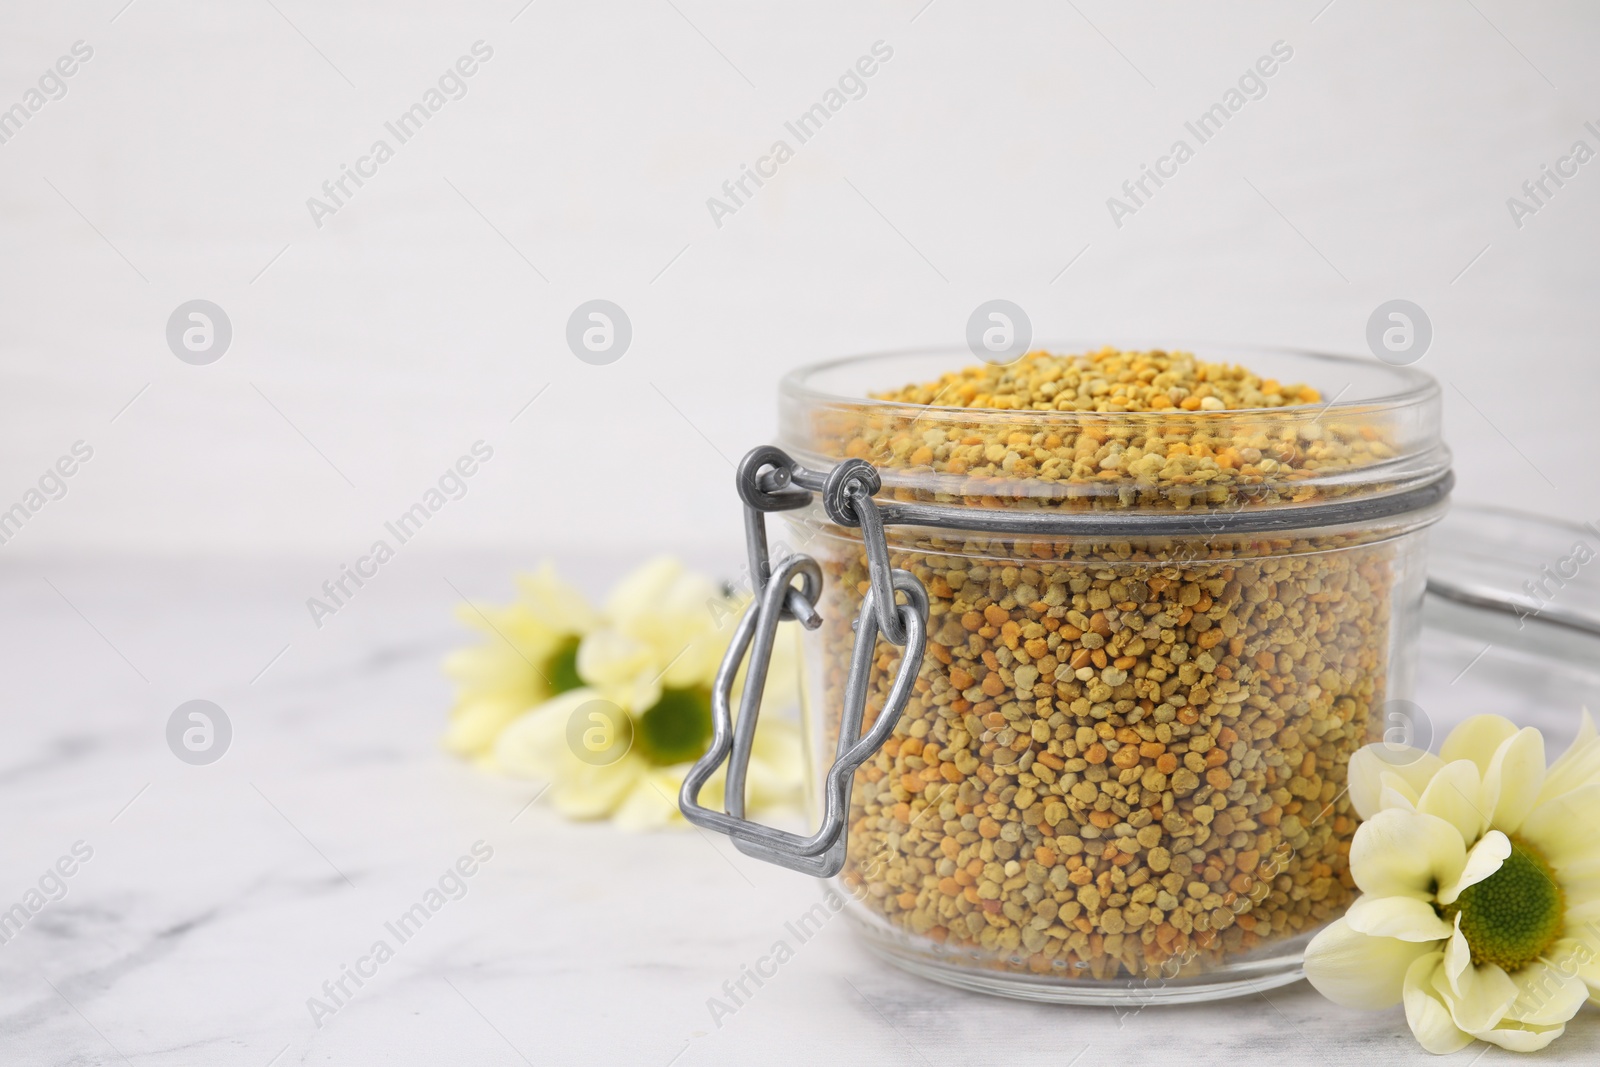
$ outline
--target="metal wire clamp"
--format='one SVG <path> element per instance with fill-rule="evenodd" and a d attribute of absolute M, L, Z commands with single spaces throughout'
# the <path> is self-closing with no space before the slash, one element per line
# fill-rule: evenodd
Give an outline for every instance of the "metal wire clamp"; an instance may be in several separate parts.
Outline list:
<path fill-rule="evenodd" d="M 926 590 L 916 575 L 890 566 L 882 516 L 873 496 L 881 486 L 876 470 L 863 460 L 850 460 L 836 466 L 825 478 L 802 469 L 782 450 L 767 445 L 748 452 L 738 467 L 737 486 L 745 507 L 746 540 L 755 598 L 739 622 L 712 686 L 713 738 L 708 752 L 690 769 L 680 792 L 679 806 L 690 823 L 726 834 L 743 853 L 819 878 L 834 875 L 843 867 L 847 840 L 849 795 L 855 771 L 881 747 L 895 729 L 911 693 L 925 652 L 929 606 Z M 824 779 L 822 825 L 807 837 L 745 819 L 746 776 L 778 622 L 793 619 L 814 630 L 822 621 L 815 608 L 822 586 L 821 568 L 812 557 L 795 553 L 773 564 L 769 557 L 765 513 L 808 506 L 814 494 L 799 482 L 820 485 L 825 511 L 836 524 L 861 528 L 868 561 L 869 587 L 859 611 L 834 760 Z M 905 648 L 884 706 L 868 732 L 861 733 L 878 637 Z M 724 813 L 699 804 L 702 787 L 726 761 Z M 749 661 L 737 719 L 731 709 L 734 682 L 747 657 Z"/>

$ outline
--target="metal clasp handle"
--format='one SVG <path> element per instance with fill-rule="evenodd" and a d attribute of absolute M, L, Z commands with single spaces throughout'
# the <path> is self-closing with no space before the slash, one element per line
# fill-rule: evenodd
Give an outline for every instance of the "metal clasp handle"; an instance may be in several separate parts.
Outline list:
<path fill-rule="evenodd" d="M 745 819 L 745 781 L 778 622 L 793 618 L 812 629 L 821 623 L 814 608 L 822 585 L 821 569 L 813 558 L 796 553 L 773 565 L 766 554 L 765 512 L 806 506 L 812 494 L 795 484 L 798 476 L 816 481 L 783 452 L 770 446 L 752 450 L 740 465 L 737 482 L 746 506 L 747 545 L 757 598 L 740 621 L 714 681 L 712 695 L 713 737 L 709 751 L 690 769 L 680 792 L 680 808 L 691 823 L 726 834 L 746 854 L 814 876 L 831 876 L 844 867 L 849 796 L 854 773 L 891 735 L 911 694 L 925 652 L 928 611 L 927 591 L 915 574 L 890 567 L 882 521 L 871 495 L 879 488 L 875 469 L 862 461 L 848 461 L 831 472 L 822 488 L 825 507 L 834 521 L 862 528 L 867 551 L 870 584 L 859 611 L 834 760 L 824 779 L 822 824 L 810 837 L 780 830 Z M 878 636 L 905 648 L 883 709 L 866 735 L 861 734 Z M 698 802 L 700 790 L 726 759 L 725 813 L 708 809 Z M 738 719 L 731 714 L 732 685 L 748 654 L 749 664 Z"/>

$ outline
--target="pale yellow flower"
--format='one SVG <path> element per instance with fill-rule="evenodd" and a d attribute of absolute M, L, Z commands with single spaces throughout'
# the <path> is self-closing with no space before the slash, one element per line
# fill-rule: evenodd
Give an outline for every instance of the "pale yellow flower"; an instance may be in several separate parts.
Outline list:
<path fill-rule="evenodd" d="M 648 829 L 685 824 L 677 805 L 678 791 L 693 759 L 661 764 L 636 742 L 613 762 L 598 764 L 586 758 L 582 743 L 573 744 L 571 722 L 576 713 L 584 730 L 604 727 L 583 713 L 586 706 L 604 699 L 593 688 L 567 692 L 519 718 L 502 736 L 495 750 L 500 766 L 517 775 L 549 783 L 548 797 L 559 812 L 573 819 L 611 819 L 626 829 Z M 770 812 L 795 807 L 802 778 L 800 736 L 793 722 L 771 713 L 777 710 L 769 704 L 758 725 L 748 772 L 748 803 L 751 810 Z M 712 807 L 722 806 L 724 774 L 720 769 L 702 791 L 701 802 Z"/>
<path fill-rule="evenodd" d="M 1322 994 L 1343 1005 L 1374 1009 L 1402 1003 L 1415 1038 L 1431 1053 L 1450 1053 L 1478 1038 L 1515 1051 L 1535 1051 L 1559 1036 L 1586 999 L 1600 999 L 1600 739 L 1586 711 L 1569 751 L 1547 769 L 1542 734 L 1497 716 L 1477 716 L 1454 729 L 1437 755 L 1392 745 L 1369 745 L 1352 756 L 1349 769 L 1350 800 L 1364 820 L 1352 841 L 1349 870 L 1364 894 L 1307 946 L 1306 976 Z"/>
<path fill-rule="evenodd" d="M 518 716 L 552 697 L 583 685 L 577 674 L 576 660 L 579 641 L 599 623 L 599 615 L 576 589 L 557 578 L 548 563 L 533 574 L 518 576 L 519 598 L 505 608 L 458 605 L 457 618 L 486 635 L 482 644 L 450 654 L 443 668 L 457 683 L 457 693 L 444 743 L 451 750 L 466 756 L 487 755 L 502 730 Z"/>
<path fill-rule="evenodd" d="M 688 571 L 674 559 L 658 559 L 647 563 L 622 580 L 607 601 L 598 623 L 581 637 L 574 663 L 581 684 L 517 716 L 499 735 L 493 747 L 496 764 L 510 773 L 548 783 L 551 803 L 566 816 L 582 819 L 608 818 L 633 829 L 683 824 L 676 796 L 689 767 L 707 748 L 712 735 L 710 696 L 712 682 L 738 622 L 742 606 L 708 578 Z M 783 715 L 798 698 L 797 665 L 791 624 L 784 624 L 775 648 L 749 766 L 747 795 L 751 814 L 798 805 L 802 751 L 797 726 Z M 719 770 L 702 793 L 703 803 L 721 805 L 724 776 Z M 743 670 L 734 687 L 735 708 L 742 688 Z"/>

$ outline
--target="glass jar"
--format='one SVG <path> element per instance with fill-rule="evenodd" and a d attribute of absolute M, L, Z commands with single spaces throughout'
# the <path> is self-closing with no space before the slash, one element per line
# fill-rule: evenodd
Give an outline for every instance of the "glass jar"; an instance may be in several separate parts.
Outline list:
<path fill-rule="evenodd" d="M 734 643 L 730 670 L 785 617 L 805 621 L 803 695 L 819 832 L 806 839 L 742 823 L 740 743 L 725 700 L 707 766 L 731 754 L 726 822 L 698 819 L 685 783 L 685 814 L 730 834 L 745 852 L 836 878 L 866 943 L 899 966 L 960 987 L 1036 1000 L 1091 1003 L 1202 1000 L 1294 981 L 1304 943 L 1356 895 L 1346 862 L 1357 818 L 1344 793 L 1346 763 L 1356 748 L 1380 736 L 1414 685 L 1427 527 L 1442 514 L 1451 481 L 1435 382 L 1416 370 L 1304 352 L 1231 350 L 1197 357 L 1242 362 L 1261 376 L 1316 385 L 1332 402 L 1261 409 L 1108 413 L 939 407 L 871 399 L 871 394 L 970 364 L 964 351 L 921 351 L 849 359 L 796 371 L 781 385 L 780 446 L 755 451 L 740 470 L 761 605 Z M 769 565 L 763 512 L 788 511 L 787 556 Z M 738 716 L 753 731 L 755 703 Z"/>

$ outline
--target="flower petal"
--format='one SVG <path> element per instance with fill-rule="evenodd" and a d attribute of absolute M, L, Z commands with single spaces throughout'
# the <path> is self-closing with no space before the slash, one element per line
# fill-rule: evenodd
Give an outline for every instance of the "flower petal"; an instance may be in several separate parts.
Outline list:
<path fill-rule="evenodd" d="M 1374 937 L 1354 931 L 1342 917 L 1330 924 L 1316 935 L 1305 950 L 1304 966 L 1307 979 L 1326 998 L 1344 1006 L 1373 1010 L 1392 1006 L 1402 999 L 1403 984 L 1407 969 L 1416 958 L 1429 952 L 1431 945 L 1385 937 Z"/>
<path fill-rule="evenodd" d="M 1471 967 L 1470 947 L 1460 929 L 1460 917 L 1459 912 L 1454 921 L 1454 931 L 1445 948 L 1440 975 L 1449 983 L 1449 995 L 1455 995 L 1459 993 L 1458 981 L 1461 975 Z"/>
<path fill-rule="evenodd" d="M 604 697 L 631 713 L 637 714 L 648 710 L 660 700 L 662 690 L 661 675 L 665 662 L 660 660 L 654 648 L 649 643 L 612 629 L 601 629 L 586 636 L 578 648 L 577 665 L 580 677 Z"/>
<path fill-rule="evenodd" d="M 1600 1004 L 1600 953 L 1594 950 L 1594 935 L 1600 931 L 1600 926 L 1595 926 L 1588 931 L 1585 940 L 1579 945 L 1579 949 L 1566 957 L 1572 965 L 1576 967 L 1578 976 L 1584 981 L 1590 990 L 1590 999 Z M 1558 950 L 1562 943 L 1558 942 Z"/>
<path fill-rule="evenodd" d="M 654 646 L 664 666 L 686 648 L 698 644 L 701 637 L 717 632 L 719 616 L 733 606 L 725 602 L 721 589 L 710 578 L 687 570 L 678 560 L 662 557 L 647 562 L 622 580 L 607 600 L 606 608 L 609 626 Z"/>
<path fill-rule="evenodd" d="M 503 770 L 517 776 L 552 782 L 563 773 L 568 762 L 578 762 L 568 748 L 566 735 L 568 720 L 575 709 L 598 696 L 594 690 L 583 688 L 566 692 L 522 714 L 501 732 L 494 746 L 496 761 Z"/>
<path fill-rule="evenodd" d="M 1590 856 L 1584 859 L 1564 863 L 1559 873 L 1561 887 L 1569 903 L 1600 902 L 1600 848 L 1596 848 Z"/>
<path fill-rule="evenodd" d="M 1437 897 L 1438 903 L 1446 905 L 1453 904 L 1465 889 L 1484 880 L 1499 870 L 1504 861 L 1512 852 L 1511 843 L 1504 833 L 1498 830 L 1491 830 L 1473 847 L 1459 876 L 1453 882 L 1441 884 Z"/>
<path fill-rule="evenodd" d="M 486 696 L 476 699 L 463 699 L 452 709 L 447 730 L 443 740 L 446 748 L 461 755 L 470 756 L 481 755 L 491 750 L 499 734 L 513 721 L 528 710 L 528 705 L 514 700 Z"/>
<path fill-rule="evenodd" d="M 1488 813 L 1481 797 L 1482 781 L 1477 766 L 1469 760 L 1462 759 L 1446 764 L 1433 776 L 1418 799 L 1416 810 L 1442 818 L 1456 826 L 1466 842 L 1476 840 L 1486 827 Z"/>
<path fill-rule="evenodd" d="M 1460 759 L 1471 759 L 1481 772 L 1485 772 L 1500 745 L 1517 732 L 1517 727 L 1510 720 L 1498 715 L 1478 715 L 1467 719 L 1452 730 L 1441 746 L 1441 757 L 1446 763 Z"/>
<path fill-rule="evenodd" d="M 602 766 L 591 766 L 580 762 L 552 784 L 550 794 L 553 804 L 567 817 L 575 819 L 598 819 L 611 815 L 623 801 L 638 785 L 648 766 L 638 755 L 628 755 L 613 763 Z"/>
<path fill-rule="evenodd" d="M 1564 1025 L 1548 1028 L 1523 1028 L 1519 1026 L 1503 1026 L 1479 1033 L 1473 1036 L 1510 1051 L 1519 1052 L 1530 1052 L 1539 1050 L 1564 1033 Z"/>
<path fill-rule="evenodd" d="M 1582 901 L 1569 900 L 1565 917 L 1566 928 L 1570 931 L 1580 927 L 1585 930 L 1590 946 L 1600 945 L 1600 898 L 1590 898 Z M 1600 958 L 1600 949 L 1595 954 Z"/>
<path fill-rule="evenodd" d="M 528 642 L 520 649 L 494 635 L 488 643 L 455 650 L 448 654 L 443 663 L 443 671 L 466 692 L 497 691 L 514 688 L 537 700 L 544 695 L 544 686 L 531 664 L 539 662 L 548 656 L 553 646 Z"/>
<path fill-rule="evenodd" d="M 1547 801 L 1535 807 L 1522 823 L 1520 836 L 1535 845 L 1558 871 L 1564 866 L 1600 856 L 1600 835 L 1595 831 L 1600 825 L 1600 783 L 1593 783 Z"/>
<path fill-rule="evenodd" d="M 666 768 L 654 768 L 639 774 L 631 790 L 621 799 L 612 816 L 612 821 L 622 829 L 636 832 L 659 829 L 685 822 L 677 805 L 677 795 L 682 783 L 683 774 L 680 768 L 677 774 Z M 701 799 L 702 803 L 712 803 L 711 790 L 702 790 Z M 720 798 L 715 801 L 720 808 Z"/>
<path fill-rule="evenodd" d="M 578 634 L 585 633 L 597 624 L 597 616 L 584 595 L 573 586 L 557 577 L 553 565 L 547 562 L 535 572 L 519 575 L 516 580 L 527 610 L 537 619 L 555 631 Z"/>
<path fill-rule="evenodd" d="M 1448 1009 L 1434 988 L 1433 978 L 1442 963 L 1443 952 L 1431 952 L 1418 957 L 1408 968 L 1403 982 L 1403 1000 L 1407 1021 L 1415 1037 L 1425 1050 L 1436 1055 L 1450 1054 L 1464 1047 L 1472 1041 L 1472 1037 L 1455 1025 Z"/>
<path fill-rule="evenodd" d="M 642 758 L 629 753 L 614 762 L 597 766 L 579 758 L 568 743 L 568 725 L 573 712 L 598 697 L 595 691 L 587 688 L 569 691 L 524 714 L 502 732 L 494 747 L 496 761 L 507 773 L 550 782 L 548 793 L 555 807 L 570 818 L 600 818 L 610 814 L 635 785 L 646 766 Z"/>
<path fill-rule="evenodd" d="M 1352 755 L 1348 765 L 1347 778 L 1352 805 L 1363 819 L 1369 819 L 1381 809 L 1380 798 L 1386 775 L 1395 774 L 1411 785 L 1413 793 L 1419 793 L 1433 776 L 1444 764 L 1437 756 L 1422 750 L 1378 743 L 1365 746 Z"/>
<path fill-rule="evenodd" d="M 1457 975 L 1452 977 L 1444 973 L 1450 966 L 1447 949 L 1445 966 L 1434 977 L 1435 990 L 1440 993 L 1456 1025 L 1463 1030 L 1478 1035 L 1499 1025 L 1518 996 L 1517 986 L 1501 967 L 1491 962 L 1480 966 L 1470 964 Z"/>
<path fill-rule="evenodd" d="M 1484 775 L 1482 796 L 1487 800 L 1492 798 L 1494 806 L 1489 822 L 1508 833 L 1516 832 L 1537 801 L 1545 776 L 1545 757 L 1542 733 L 1530 727 L 1519 731 L 1500 745 Z"/>
<path fill-rule="evenodd" d="M 605 615 L 612 621 L 625 623 L 640 618 L 648 618 L 668 596 L 671 589 L 684 575 L 684 568 L 681 562 L 669 556 L 658 556 L 644 562 L 625 576 L 613 587 L 604 604 Z"/>
<path fill-rule="evenodd" d="M 1600 781 L 1600 737 L 1597 737 L 1595 723 L 1587 708 L 1580 712 L 1580 722 L 1575 738 L 1566 751 L 1548 768 L 1539 798 L 1541 803 L 1586 784 Z"/>
<path fill-rule="evenodd" d="M 1350 869 L 1354 879 L 1363 892 L 1383 896 L 1413 896 L 1423 900 L 1431 896 L 1436 886 L 1454 882 L 1459 876 L 1467 859 L 1463 837 L 1454 825 L 1436 816 L 1396 810 L 1384 810 L 1360 825 L 1353 838 L 1350 854 Z"/>
<path fill-rule="evenodd" d="M 1451 936 L 1454 928 L 1438 916 L 1429 902 L 1412 897 L 1363 895 L 1353 902 L 1344 916 L 1345 922 L 1355 931 L 1373 936 L 1389 937 L 1412 942 L 1441 942 Z"/>
<path fill-rule="evenodd" d="M 1408 812 L 1414 812 L 1419 798 L 1408 783 L 1396 775 L 1390 774 L 1383 777 L 1384 784 L 1379 796 L 1378 805 L 1379 810 L 1395 809 Z"/>
<path fill-rule="evenodd" d="M 1540 1026 L 1556 1026 L 1564 1024 L 1576 1014 L 1588 997 L 1588 987 L 1578 973 L 1579 965 L 1574 958 L 1555 963 L 1542 959 L 1526 965 L 1510 977 L 1518 990 L 1518 997 L 1507 1014 L 1507 1021 Z"/>

